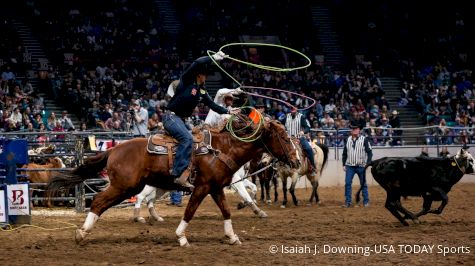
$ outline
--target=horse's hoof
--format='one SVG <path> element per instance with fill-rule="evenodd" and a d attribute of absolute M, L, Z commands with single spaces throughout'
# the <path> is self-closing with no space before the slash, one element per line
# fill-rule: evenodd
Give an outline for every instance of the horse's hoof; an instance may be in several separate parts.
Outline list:
<path fill-rule="evenodd" d="M 229 237 L 229 244 L 232 245 L 240 245 L 242 244 L 237 235 L 235 234 L 231 237 Z"/>
<path fill-rule="evenodd" d="M 272 201 L 271 200 L 267 200 L 266 202 L 268 205 L 272 204 Z"/>
<path fill-rule="evenodd" d="M 285 209 L 286 207 L 286 205 L 281 205 L 280 208 Z"/>
<path fill-rule="evenodd" d="M 153 215 L 149 217 L 149 220 L 151 220 L 159 222 L 163 222 L 164 220 L 161 216 L 157 215 Z"/>
<path fill-rule="evenodd" d="M 142 223 L 145 224 L 146 222 L 145 218 L 141 217 L 134 217 L 133 221 L 136 222 Z"/>
<path fill-rule="evenodd" d="M 260 212 L 259 210 L 258 217 L 261 218 L 266 218 L 269 216 L 266 214 L 267 213 L 261 210 Z"/>
<path fill-rule="evenodd" d="M 155 220 L 159 222 L 163 222 L 165 220 L 160 216 L 156 217 L 154 217 Z"/>
<path fill-rule="evenodd" d="M 75 240 L 76 244 L 80 244 L 84 239 L 87 235 L 88 233 L 81 229 L 77 229 L 75 232 Z"/>
<path fill-rule="evenodd" d="M 413 224 L 420 224 L 420 222 L 418 218 L 415 218 L 411 220 L 415 223 Z"/>
<path fill-rule="evenodd" d="M 181 247 L 189 247 L 190 245 L 186 237 L 184 236 L 181 237 L 180 238 L 179 236 L 178 241 Z"/>

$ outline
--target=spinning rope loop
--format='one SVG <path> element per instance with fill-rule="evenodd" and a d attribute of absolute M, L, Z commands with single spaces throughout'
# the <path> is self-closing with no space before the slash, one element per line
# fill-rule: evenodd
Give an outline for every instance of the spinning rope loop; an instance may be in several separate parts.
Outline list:
<path fill-rule="evenodd" d="M 259 139 L 262 133 L 261 128 L 263 127 L 264 123 L 264 119 L 263 115 L 258 112 L 254 107 L 243 106 L 241 109 L 251 109 L 256 115 L 257 113 L 257 121 L 249 122 L 246 126 L 240 129 L 236 130 L 233 128 L 232 123 L 237 119 L 235 118 L 241 119 L 245 121 L 246 120 L 239 117 L 241 116 L 237 115 L 232 115 L 229 119 L 226 124 L 226 128 L 230 133 L 233 137 L 243 142 L 251 142 L 255 141 Z M 242 137 L 235 134 L 241 131 L 242 131 L 251 126 L 253 122 L 257 123 L 257 127 L 253 132 L 253 133 L 248 136 Z M 257 135 L 260 131 L 261 134 Z"/>
<path fill-rule="evenodd" d="M 246 65 L 265 70 L 277 72 L 288 72 L 306 68 L 311 65 L 311 61 L 309 57 L 302 53 L 294 49 L 282 45 L 265 43 L 229 43 L 219 48 L 219 51 L 232 46 L 262 46 L 280 48 L 290 51 L 303 57 L 308 62 L 305 65 L 292 68 L 283 68 L 252 63 L 228 56 L 226 58 Z M 230 132 L 233 137 L 244 142 L 252 142 L 260 138 L 261 134 L 257 135 L 264 123 L 264 117 L 253 107 L 242 106 L 241 109 L 252 109 L 254 112 L 259 114 L 258 120 L 256 124 L 258 125 L 255 131 L 251 135 L 244 137 L 239 137 L 236 133 L 245 129 L 250 126 L 250 124 L 243 128 L 235 131 L 231 123 L 236 119 L 236 115 L 231 116 L 226 125 L 226 129 Z M 316 103 L 315 99 L 300 94 L 283 90 L 272 88 L 244 86 L 237 80 L 219 65 L 212 55 L 218 53 L 207 49 L 207 54 L 216 66 L 242 88 L 265 89 L 290 93 L 313 101 L 311 105 L 303 109 L 298 110 L 305 110 L 313 107 Z M 289 103 L 282 100 L 267 96 L 254 93 L 249 93 L 245 92 L 249 95 L 273 100 L 281 102 L 290 107 L 294 107 Z"/>

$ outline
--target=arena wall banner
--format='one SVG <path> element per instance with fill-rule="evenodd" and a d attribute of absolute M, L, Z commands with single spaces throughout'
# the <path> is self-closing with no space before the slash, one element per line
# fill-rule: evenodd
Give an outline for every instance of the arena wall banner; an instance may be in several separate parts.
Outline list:
<path fill-rule="evenodd" d="M 89 139 L 91 150 L 100 151 L 105 151 L 127 140 L 121 140 L 101 139 L 97 139 L 89 137 Z"/>
<path fill-rule="evenodd" d="M 28 184 L 13 184 L 11 185 L 7 185 L 7 191 L 8 211 L 8 215 L 12 216 L 15 215 L 30 215 L 30 210 L 29 189 Z"/>
<path fill-rule="evenodd" d="M 7 217 L 8 219 L 7 212 L 5 201 L 5 192 L 4 190 L 0 190 L 0 223 L 6 223 L 8 222 Z"/>

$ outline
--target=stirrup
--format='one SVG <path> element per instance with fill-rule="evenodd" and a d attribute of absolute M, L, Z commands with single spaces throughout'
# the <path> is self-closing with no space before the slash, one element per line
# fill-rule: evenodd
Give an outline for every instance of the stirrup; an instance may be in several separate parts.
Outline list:
<path fill-rule="evenodd" d="M 179 185 L 183 187 L 191 189 L 191 190 L 195 188 L 196 187 L 187 181 L 189 180 L 185 180 L 183 183 L 180 179 L 181 178 L 175 178 L 174 182 Z"/>

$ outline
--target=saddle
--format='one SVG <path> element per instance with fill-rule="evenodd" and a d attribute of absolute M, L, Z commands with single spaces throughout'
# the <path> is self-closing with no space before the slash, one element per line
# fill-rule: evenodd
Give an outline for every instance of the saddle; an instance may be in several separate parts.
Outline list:
<path fill-rule="evenodd" d="M 165 133 L 166 134 L 159 134 L 151 135 L 148 139 L 147 148 L 147 152 L 154 154 L 163 155 L 175 154 L 179 142 L 171 136 Z M 209 147 L 211 147 L 211 134 L 209 130 L 202 130 L 199 128 L 195 128 L 192 130 L 193 142 L 193 149 L 194 155 L 203 155 L 209 153 Z"/>
<path fill-rule="evenodd" d="M 174 154 L 176 154 L 177 147 L 179 142 L 171 136 L 165 133 L 166 134 L 158 134 L 152 135 L 148 138 L 147 147 L 147 152 L 152 154 L 161 155 L 168 155 L 168 161 L 170 172 L 172 168 L 174 160 Z M 195 156 L 209 154 L 211 146 L 212 136 L 209 130 L 203 130 L 200 128 L 194 128 L 192 131 L 193 140 L 192 157 L 192 166 Z"/>

